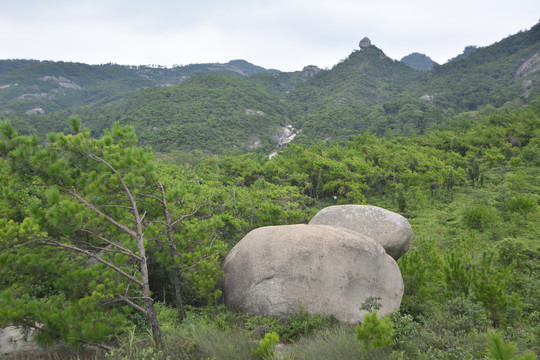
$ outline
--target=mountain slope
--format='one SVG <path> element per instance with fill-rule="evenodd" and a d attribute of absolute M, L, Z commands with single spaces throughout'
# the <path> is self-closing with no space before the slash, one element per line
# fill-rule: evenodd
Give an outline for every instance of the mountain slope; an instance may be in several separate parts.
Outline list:
<path fill-rule="evenodd" d="M 96 66 L 81 64 L 26 61 L 0 61 L 0 116 L 9 116 L 23 133 L 68 130 L 68 116 L 81 115 L 84 124 L 99 133 L 116 121 L 134 125 L 142 144 L 151 146 L 160 151 L 179 150 L 192 151 L 197 149 L 218 152 L 234 149 L 243 151 L 255 149 L 271 150 L 275 145 L 271 138 L 279 132 L 280 126 L 291 125 L 302 131 L 294 140 L 307 144 L 319 140 L 330 140 L 342 143 L 365 131 L 387 136 L 422 134 L 431 128 L 443 126 L 456 114 L 506 105 L 516 107 L 528 102 L 540 95 L 540 24 L 527 31 L 518 33 L 490 46 L 469 51 L 468 55 L 442 65 L 435 64 L 431 71 L 417 71 L 402 62 L 390 59 L 377 47 L 370 45 L 356 51 L 327 71 L 309 65 L 302 71 L 283 73 L 261 68 L 242 60 L 233 60 L 226 64 L 196 64 L 168 69 L 161 67 L 128 67 L 111 64 Z M 23 115 L 34 108 L 34 114 Z M 226 77 L 204 74 L 222 74 Z"/>
<path fill-rule="evenodd" d="M 430 128 L 445 122 L 456 112 L 478 110 L 488 105 L 498 107 L 510 102 L 517 104 L 530 101 L 540 95 L 540 24 L 528 31 L 519 33 L 492 45 L 469 53 L 467 57 L 441 65 L 435 65 L 432 71 L 416 71 L 404 64 L 390 59 L 379 49 L 373 46 L 354 52 L 346 59 L 328 71 L 321 72 L 294 90 L 289 98 L 294 110 L 293 123 L 303 131 L 297 140 L 306 144 L 315 140 L 335 140 L 342 143 L 358 132 L 368 131 L 383 135 L 404 135 L 421 134 Z"/>
<path fill-rule="evenodd" d="M 444 108 L 450 108 L 466 111 L 490 104 L 496 107 L 502 106 L 506 102 L 522 97 L 525 101 L 535 98 L 540 92 L 540 67 L 537 62 L 540 55 L 540 23 L 528 30 L 508 37 L 488 47 L 480 48 L 463 58 L 441 65 L 435 65 L 432 72 L 432 77 L 426 87 L 426 92 L 433 96 L 435 104 Z M 528 62 L 530 66 L 525 66 Z"/>
<path fill-rule="evenodd" d="M 113 64 L 97 65 L 90 65 L 78 63 L 26 60 L 0 60 L 0 114 L 36 113 L 40 114 L 73 107 L 77 107 L 101 101 L 108 98 L 121 96 L 144 87 L 177 85 L 187 80 L 192 76 L 207 74 L 216 74 L 233 77 L 240 77 L 268 71 L 275 74 L 278 70 L 267 70 L 243 60 L 234 60 L 224 64 L 195 64 L 170 68 L 143 66 L 125 66 Z"/>
<path fill-rule="evenodd" d="M 219 153 L 238 149 L 241 153 L 250 150 L 272 151 L 278 143 L 271 138 L 278 134 L 282 126 L 288 125 L 287 109 L 278 98 L 268 94 L 256 86 L 241 79 L 212 75 L 201 75 L 174 87 L 155 87 L 143 89 L 135 93 L 102 105 L 95 105 L 39 116 L 40 122 L 33 124 L 38 131 L 45 132 L 51 123 L 58 124 L 54 131 L 68 130 L 68 118 L 75 115 L 80 117 L 84 125 L 99 134 L 115 122 L 134 126 L 140 144 L 152 146 L 156 151 L 165 152 L 176 150 L 186 151 L 203 150 Z"/>
<path fill-rule="evenodd" d="M 322 71 L 296 90 L 294 96 L 290 99 L 303 101 L 308 94 L 310 102 L 331 101 L 338 105 L 353 105 L 358 104 L 373 105 L 382 103 L 402 92 L 412 90 L 421 78 L 421 74 L 402 63 L 391 59 L 385 55 L 383 51 L 374 46 L 352 52 L 345 60 L 335 65 L 330 71 Z"/>
<path fill-rule="evenodd" d="M 291 104 L 295 126 L 302 129 L 302 134 L 298 136 L 298 141 L 308 143 L 314 140 L 335 140 L 343 143 L 356 134 L 370 130 L 373 122 L 379 116 L 369 115 L 376 108 L 376 112 L 385 115 L 382 105 L 404 94 L 416 94 L 406 96 L 418 98 L 422 95 L 416 89 L 426 77 L 424 73 L 413 69 L 403 63 L 388 58 L 381 50 L 374 46 L 370 46 L 352 53 L 344 60 L 327 71 L 321 71 L 303 84 L 299 84 L 289 97 Z M 387 123 L 381 126 L 387 127 Z"/>

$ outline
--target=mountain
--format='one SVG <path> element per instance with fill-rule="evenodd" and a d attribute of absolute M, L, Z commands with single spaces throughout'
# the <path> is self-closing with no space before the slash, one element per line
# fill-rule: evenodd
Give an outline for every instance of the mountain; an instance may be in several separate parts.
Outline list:
<path fill-rule="evenodd" d="M 428 71 L 432 69 L 435 63 L 431 58 L 424 54 L 418 53 L 416 52 L 403 57 L 400 61 L 404 63 L 412 68 L 416 70 L 423 71 Z"/>
<path fill-rule="evenodd" d="M 128 67 L 111 64 L 103 65 L 90 65 L 78 63 L 72 63 L 45 61 L 3 60 L 0 64 L 0 112 L 4 114 L 31 113 L 46 113 L 61 109 L 80 106 L 113 96 L 144 87 L 153 86 L 156 82 L 140 75 Z"/>
<path fill-rule="evenodd" d="M 294 91 L 290 93 L 288 99 L 292 108 L 293 125 L 303 130 L 296 141 L 307 143 L 317 140 L 332 140 L 343 142 L 349 139 L 356 134 L 369 130 L 371 125 L 370 112 L 376 107 L 394 99 L 402 94 L 407 94 L 414 91 L 423 81 L 425 75 L 398 61 L 393 60 L 386 56 L 383 51 L 372 45 L 353 52 L 345 59 L 329 70 L 321 71 L 306 82 L 298 84 Z"/>
<path fill-rule="evenodd" d="M 134 126 L 140 145 L 151 146 L 158 152 L 203 150 L 218 153 L 229 151 L 236 149 L 241 152 L 252 151 L 272 151 L 277 145 L 276 137 L 285 125 L 289 125 L 287 108 L 278 98 L 269 94 L 257 86 L 241 79 L 215 75 L 203 75 L 194 77 L 178 86 L 145 88 L 110 102 L 61 111 L 33 118 L 33 129 L 27 132 L 69 131 L 69 117 L 76 116 L 82 120 L 83 126 L 87 127 L 97 134 L 110 127 L 114 121 Z M 50 124 L 55 124 L 53 129 Z"/>
<path fill-rule="evenodd" d="M 362 46 L 332 68 L 323 70 L 310 65 L 297 72 L 281 72 L 262 68 L 242 60 L 234 60 L 224 64 L 194 64 L 170 68 L 147 66 L 93 65 L 17 60 L 0 61 L 0 117 L 9 117 L 23 133 L 45 134 L 49 131 L 69 131 L 68 118 L 74 115 L 80 116 L 84 125 L 99 133 L 116 121 L 135 126 L 141 144 L 150 145 L 160 151 L 181 150 L 185 151 L 204 150 L 215 152 L 240 151 L 260 151 L 268 153 L 278 145 L 275 139 L 288 124 L 297 129 L 295 142 L 310 143 L 320 140 L 344 143 L 360 133 L 367 131 L 383 136 L 424 134 L 428 129 L 445 127 L 456 114 L 504 106 L 515 107 L 530 102 L 540 95 L 540 24 L 528 30 L 508 37 L 492 45 L 468 51 L 466 55 L 442 65 L 434 64 L 431 71 L 418 71 L 403 62 L 391 59 L 380 49 L 370 43 Z"/>
<path fill-rule="evenodd" d="M 469 52 L 468 56 L 447 63 L 443 65 L 435 65 L 431 73 L 431 80 L 425 85 L 426 94 L 432 98 L 434 105 L 443 108 L 452 108 L 456 110 L 465 111 L 475 110 L 488 104 L 498 107 L 503 106 L 506 102 L 518 99 L 526 102 L 530 101 L 540 94 L 540 23 L 528 30 L 524 31 L 506 38 L 492 45 Z"/>
<path fill-rule="evenodd" d="M 63 109 L 81 106 L 102 101 L 109 98 L 116 98 L 145 87 L 178 85 L 193 76 L 209 74 L 215 74 L 233 77 L 241 77 L 263 72 L 277 73 L 277 70 L 267 70 L 243 60 L 233 60 L 227 63 L 197 64 L 168 68 L 157 66 L 124 66 L 115 64 L 91 65 L 76 63 L 29 60 L 0 60 L 0 114 L 10 115 L 23 113 L 32 114 L 41 114 Z"/>
<path fill-rule="evenodd" d="M 298 85 L 289 98 L 294 108 L 293 124 L 302 131 L 295 141 L 308 143 L 314 140 L 334 140 L 342 143 L 359 133 L 368 131 L 381 135 L 404 135 L 421 134 L 429 129 L 446 123 L 455 113 L 479 110 L 489 105 L 497 107 L 512 103 L 518 106 L 534 99 L 540 94 L 540 44 L 540 23 L 529 30 L 508 37 L 492 45 L 469 52 L 468 56 L 442 65 L 434 64 L 432 71 L 415 71 L 403 63 L 390 59 L 379 49 L 373 45 L 354 52 L 346 59 L 329 70 L 318 74 L 308 81 Z"/>
<path fill-rule="evenodd" d="M 329 70 L 319 72 L 307 82 L 298 86 L 292 99 L 299 101 L 307 101 L 311 103 L 331 103 L 336 106 L 359 104 L 372 105 L 380 103 L 390 99 L 402 92 L 413 89 L 416 85 L 420 78 L 417 72 L 400 62 L 391 59 L 385 55 L 383 51 L 372 45 L 372 46 L 355 51 L 342 61 Z"/>

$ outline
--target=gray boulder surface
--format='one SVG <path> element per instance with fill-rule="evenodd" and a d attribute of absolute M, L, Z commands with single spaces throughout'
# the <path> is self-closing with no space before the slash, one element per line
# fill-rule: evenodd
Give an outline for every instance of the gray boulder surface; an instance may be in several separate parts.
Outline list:
<path fill-rule="evenodd" d="M 309 224 L 312 225 L 329 225 L 347 228 L 365 235 L 373 239 L 384 247 L 385 251 L 396 260 L 398 259 L 409 250 L 412 234 L 412 228 L 408 221 L 401 215 L 379 207 L 366 205 L 337 205 L 325 208 L 315 215 Z"/>
<path fill-rule="evenodd" d="M 251 315 L 262 315 L 283 317 L 298 313 L 302 307 L 311 314 L 333 315 L 341 321 L 353 323 L 360 321 L 367 312 L 359 309 L 368 297 L 379 297 L 382 307 L 378 314 L 386 314 L 400 306 L 403 290 L 403 281 L 397 264 L 378 243 L 359 233 L 344 228 L 322 225 L 285 225 L 258 228 L 247 234 L 228 254 L 223 264 L 224 278 L 224 296 L 226 304 L 230 307 Z"/>
<path fill-rule="evenodd" d="M 371 41 L 368 37 L 364 37 L 359 43 L 359 47 L 362 49 L 370 47 L 372 44 L 371 45 Z"/>

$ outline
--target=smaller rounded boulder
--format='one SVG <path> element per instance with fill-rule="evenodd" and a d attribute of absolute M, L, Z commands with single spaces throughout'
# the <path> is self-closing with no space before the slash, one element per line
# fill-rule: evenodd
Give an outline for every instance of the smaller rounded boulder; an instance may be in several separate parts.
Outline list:
<path fill-rule="evenodd" d="M 401 215 L 379 207 L 366 205 L 338 205 L 325 208 L 315 215 L 309 224 L 312 225 L 329 225 L 341 227 L 349 229 L 370 237 L 381 245 L 390 256 L 397 260 L 409 250 L 412 236 L 412 228 L 408 221 Z"/>

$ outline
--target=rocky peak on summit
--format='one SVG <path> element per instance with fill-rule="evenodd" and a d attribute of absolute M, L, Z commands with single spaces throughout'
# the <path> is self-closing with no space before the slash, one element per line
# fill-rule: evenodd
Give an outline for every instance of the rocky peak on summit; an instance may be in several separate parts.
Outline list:
<path fill-rule="evenodd" d="M 370 47 L 372 44 L 371 45 L 371 40 L 367 37 L 365 37 L 360 41 L 359 45 L 360 49 L 362 49 Z"/>

